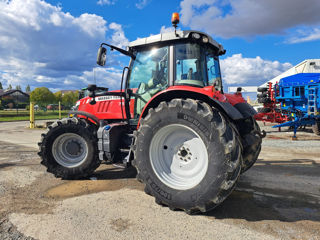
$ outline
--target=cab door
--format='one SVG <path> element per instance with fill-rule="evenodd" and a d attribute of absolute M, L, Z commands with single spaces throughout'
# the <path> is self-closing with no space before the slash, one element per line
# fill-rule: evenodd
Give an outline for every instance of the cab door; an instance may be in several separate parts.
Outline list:
<path fill-rule="evenodd" d="M 131 110 L 133 106 L 133 110 L 134 114 L 133 119 L 139 119 L 140 116 L 144 107 L 148 102 L 154 95 L 168 87 L 168 61 L 169 49 L 166 45 L 166 47 L 158 48 L 153 47 L 151 48 L 141 50 L 136 53 L 136 58 L 132 64 L 129 79 L 127 84 L 127 88 L 131 89 L 133 93 L 134 101 L 130 101 L 130 105 L 133 104 L 135 105 L 130 107 Z"/>

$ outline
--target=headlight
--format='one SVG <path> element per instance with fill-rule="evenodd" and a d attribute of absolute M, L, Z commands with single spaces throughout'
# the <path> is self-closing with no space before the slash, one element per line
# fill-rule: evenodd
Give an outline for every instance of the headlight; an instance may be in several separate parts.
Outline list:
<path fill-rule="evenodd" d="M 202 39 L 203 43 L 208 43 L 209 41 L 208 37 L 205 37 L 205 35 Z"/>
<path fill-rule="evenodd" d="M 201 35 L 200 37 L 200 34 L 196 33 L 194 33 L 193 32 L 192 37 L 196 39 L 200 39 Z"/>

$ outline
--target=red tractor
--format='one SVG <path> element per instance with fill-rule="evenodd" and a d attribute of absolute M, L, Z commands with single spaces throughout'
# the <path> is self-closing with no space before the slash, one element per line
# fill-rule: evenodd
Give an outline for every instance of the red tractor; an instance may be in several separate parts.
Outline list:
<path fill-rule="evenodd" d="M 145 184 L 145 192 L 155 197 L 157 203 L 168 206 L 172 209 L 181 209 L 188 213 L 205 212 L 212 209 L 224 201 L 234 188 L 240 175 L 254 164 L 261 149 L 262 135 L 256 122 L 253 117 L 256 112 L 239 94 L 224 94 L 222 84 L 218 57 L 226 52 L 223 47 L 206 34 L 198 31 L 177 31 L 139 39 L 130 43 L 126 50 L 104 43 L 99 48 L 97 62 L 100 66 L 105 65 L 107 49 L 103 45 L 130 57 L 129 67 L 124 67 L 120 91 L 110 91 L 92 85 L 88 87 L 89 96 L 81 99 L 73 116 L 53 123 L 42 137 L 39 147 L 43 165 L 47 167 L 47 171 L 58 177 L 66 179 L 76 179 L 86 177 L 93 173 L 102 161 L 120 162 L 127 166 L 133 165 L 137 170 L 137 179 Z M 172 21 L 175 25 L 178 21 L 175 14 Z"/>

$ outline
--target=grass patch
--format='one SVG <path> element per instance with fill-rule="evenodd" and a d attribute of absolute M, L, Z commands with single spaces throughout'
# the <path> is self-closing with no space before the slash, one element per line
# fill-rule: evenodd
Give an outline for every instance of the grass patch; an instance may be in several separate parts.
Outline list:
<path fill-rule="evenodd" d="M 15 111 L 2 111 L 4 110 L 0 111 L 0 122 L 7 121 L 17 121 L 30 120 L 29 111 L 25 110 L 19 110 L 18 113 Z M 35 111 L 35 120 L 42 120 L 53 119 L 57 119 L 59 118 L 59 114 L 58 111 L 42 111 L 38 110 L 40 111 Z M 68 114 L 69 110 L 64 110 L 62 111 L 61 112 L 61 117 L 63 118 L 68 116 Z"/>

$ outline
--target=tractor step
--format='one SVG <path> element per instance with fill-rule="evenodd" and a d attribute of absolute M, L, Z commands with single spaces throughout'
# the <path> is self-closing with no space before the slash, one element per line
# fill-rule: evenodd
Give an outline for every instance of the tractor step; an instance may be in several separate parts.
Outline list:
<path fill-rule="evenodd" d="M 128 164 L 122 163 L 115 163 L 113 164 L 112 164 L 115 168 L 124 169 L 128 168 Z"/>
<path fill-rule="evenodd" d="M 122 153 L 127 153 L 127 155 L 130 151 L 130 149 L 120 149 L 118 150 Z"/>

